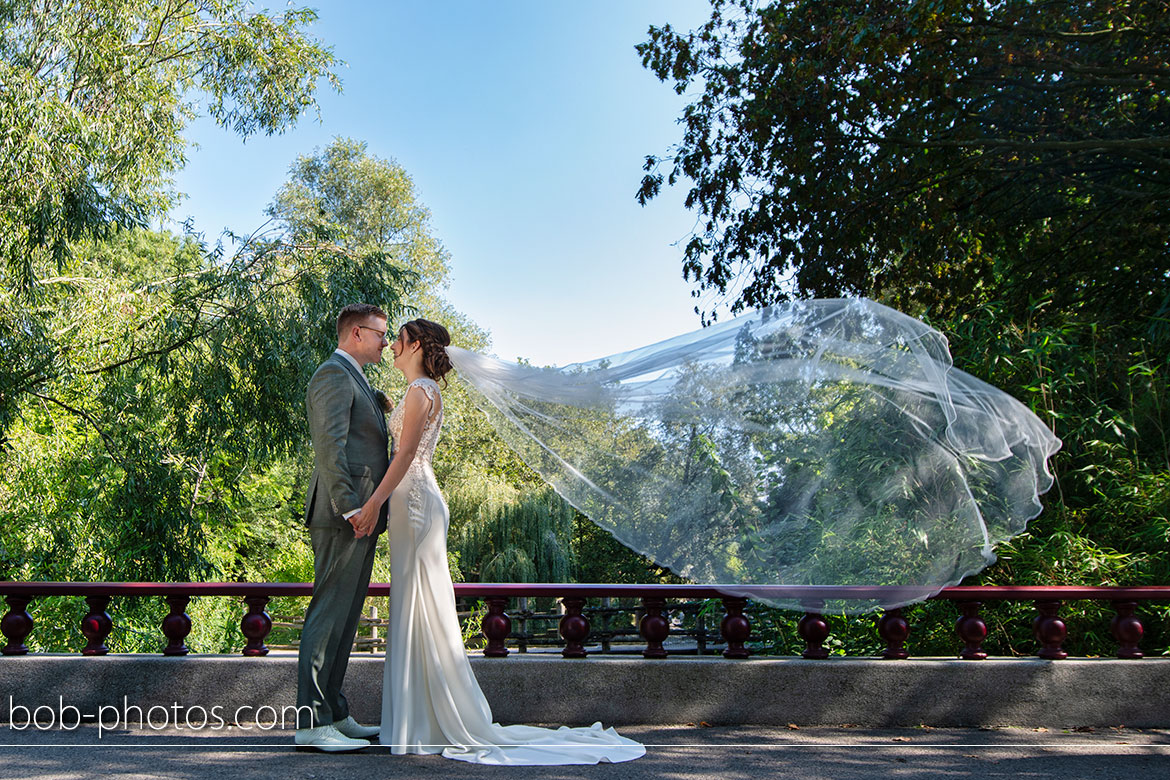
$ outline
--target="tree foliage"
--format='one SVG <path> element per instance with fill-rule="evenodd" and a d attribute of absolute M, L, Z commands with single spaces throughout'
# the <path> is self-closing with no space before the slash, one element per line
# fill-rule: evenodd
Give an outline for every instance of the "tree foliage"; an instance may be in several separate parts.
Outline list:
<path fill-rule="evenodd" d="M 0 567 L 6 577 L 41 579 L 187 579 L 212 571 L 238 577 L 241 564 L 218 545 L 249 501 L 287 507 L 288 479 L 259 476 L 299 446 L 299 400 L 291 390 L 325 347 L 316 327 L 337 308 L 336 298 L 371 297 L 393 308 L 402 285 L 401 271 L 365 267 L 327 241 L 297 242 L 273 235 L 231 236 L 228 246 L 141 229 L 174 201 L 170 175 L 184 164 L 184 127 L 200 111 L 244 137 L 285 130 L 309 107 L 322 76 L 337 86 L 332 53 L 305 32 L 316 16 L 312 11 L 254 12 L 241 2 L 124 0 L 102 3 L 8 0 L 0 3 L 0 344 L 6 357 L 0 371 L 0 444 L 5 478 L 0 487 Z"/>
<path fill-rule="evenodd" d="M 19 421 L 10 430 L 14 484 L 56 471 L 63 484 L 12 492 L 7 510 L 17 516 L 28 540 L 40 523 L 50 530 L 44 561 L 93 579 L 179 579 L 207 573 L 207 530 L 234 521 L 242 481 L 304 445 L 303 389 L 316 365 L 334 346 L 331 321 L 343 300 L 377 300 L 393 312 L 403 280 L 392 266 L 362 261 L 330 246 L 307 246 L 254 238 L 229 257 L 165 234 L 126 230 L 110 240 L 79 248 L 73 276 L 42 281 L 37 316 L 56 337 L 56 353 L 40 375 L 26 377 Z M 42 437 L 60 441 L 55 447 L 36 446 Z"/>
<path fill-rule="evenodd" d="M 1170 14 L 1164 1 L 919 0 L 912 2 L 845 0 L 713 0 L 710 20 L 691 34 L 654 26 L 639 51 L 646 66 L 681 93 L 694 86 L 700 91 L 683 112 L 684 140 L 665 157 L 649 156 L 639 198 L 643 203 L 683 177 L 691 181 L 686 203 L 700 215 L 700 226 L 686 247 L 684 274 L 698 289 L 727 296 L 733 311 L 797 295 L 867 294 L 903 309 L 958 313 L 989 300 L 1003 300 L 1017 308 L 1046 293 L 1057 307 L 1088 306 L 1107 319 L 1167 311 L 1170 150 Z"/>
<path fill-rule="evenodd" d="M 687 204 L 701 219 L 685 250 L 684 273 L 701 296 L 728 303 L 733 311 L 799 296 L 866 295 L 923 317 L 948 334 L 956 365 L 1022 398 L 1065 440 L 1053 464 L 1059 481 L 1028 533 L 999 549 L 1000 563 L 981 576 L 989 584 L 1163 584 L 1170 580 L 1170 451 L 1167 447 L 1170 336 L 1170 199 L 1170 4 L 1160 1 L 917 0 L 910 2 L 843 0 L 712 0 L 712 17 L 693 33 L 653 26 L 639 51 L 647 68 L 691 98 L 681 117 L 683 140 L 665 154 L 647 158 L 639 199 L 646 202 L 667 186 L 688 182 Z M 1110 652 L 1110 640 L 1101 632 L 1085 637 L 1078 651 Z M 1001 635 L 998 651 L 1029 652 L 1030 638 Z M 1065 619 L 1089 626 L 1092 609 L 1078 609 Z"/>
<path fill-rule="evenodd" d="M 185 163 L 183 129 L 200 108 L 242 136 L 281 132 L 313 105 L 317 81 L 325 76 L 337 87 L 332 53 L 304 32 L 316 14 L 304 9 L 275 14 L 253 12 L 238 0 L 194 0 L 159 3 L 137 0 L 97 3 L 58 1 L 6 0 L 0 3 L 0 234 L 0 343 L 7 359 L 0 373 L 0 443 L 26 395 L 51 374 L 61 348 L 47 318 L 48 302 L 61 300 L 59 280 L 40 283 L 47 277 L 70 277 L 76 247 L 162 216 L 174 200 L 170 176 Z"/>
<path fill-rule="evenodd" d="M 242 136 L 283 131 L 311 105 L 318 80 L 335 64 L 332 54 L 305 33 L 313 12 L 253 13 L 242 2 L 37 2 L 12 0 L 0 4 L 0 120 L 5 128 L 0 145 L 0 341 L 7 357 L 0 378 L 0 436 L 10 470 L 3 511 L 20 520 L 5 531 L 24 535 L 28 557 L 22 562 L 6 538 L 4 561 L 20 568 L 42 555 L 40 577 L 81 562 L 81 577 L 163 578 L 189 575 L 208 565 L 202 524 L 224 514 L 236 472 L 287 451 L 300 436 L 287 383 L 302 378 L 308 355 L 321 349 L 315 320 L 356 291 L 395 301 L 400 272 L 357 266 L 336 246 L 291 242 L 265 235 L 239 239 L 233 251 L 138 228 L 173 202 L 169 177 L 184 161 L 183 129 L 204 100 L 204 111 Z"/>
<path fill-rule="evenodd" d="M 73 0 L 5 0 L 0 5 L 0 121 L 5 130 L 0 145 L 0 248 L 7 277 L 4 286 L 28 291 L 49 262 L 63 270 L 73 241 L 86 236 L 103 235 L 116 226 L 145 225 L 150 218 L 164 214 L 173 201 L 169 176 L 185 162 L 183 130 L 200 109 L 241 136 L 284 131 L 314 102 L 317 81 L 324 76 L 337 86 L 334 55 L 304 31 L 317 17 L 310 9 L 291 9 L 279 14 L 251 11 L 243 0 L 117 0 L 95 4 Z"/>
<path fill-rule="evenodd" d="M 280 189 L 266 212 L 280 222 L 294 235 L 302 236 L 338 232 L 342 244 L 354 251 L 376 251 L 390 263 L 418 275 L 415 290 L 433 290 L 447 287 L 450 274 L 450 256 L 430 228 L 430 213 L 416 198 L 413 182 L 407 172 L 396 161 L 382 159 L 367 152 L 367 144 L 350 138 L 338 138 L 326 148 L 297 158 L 290 168 L 289 179 Z"/>

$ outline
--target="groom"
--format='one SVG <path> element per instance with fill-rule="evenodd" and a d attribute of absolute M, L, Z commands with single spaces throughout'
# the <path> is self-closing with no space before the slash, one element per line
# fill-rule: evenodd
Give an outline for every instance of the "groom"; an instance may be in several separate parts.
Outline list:
<path fill-rule="evenodd" d="M 375 533 L 356 538 L 352 524 L 388 469 L 389 445 L 384 413 L 360 367 L 379 362 L 387 341 L 387 314 L 371 304 L 349 304 L 337 317 L 338 348 L 317 370 L 309 383 L 306 401 L 315 465 L 308 488 L 305 518 L 314 552 L 314 587 L 301 636 L 298 667 L 298 715 L 306 706 L 313 717 L 309 727 L 296 729 L 295 745 L 331 752 L 366 748 L 379 729 L 354 722 L 341 688 L 371 574 L 377 535 L 386 529 L 386 505 L 382 507 Z"/>

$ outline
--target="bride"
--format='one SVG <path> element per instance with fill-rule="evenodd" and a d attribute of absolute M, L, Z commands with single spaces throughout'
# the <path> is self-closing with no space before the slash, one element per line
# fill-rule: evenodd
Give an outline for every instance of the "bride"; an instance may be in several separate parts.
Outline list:
<path fill-rule="evenodd" d="M 644 755 L 645 748 L 596 722 L 592 727 L 548 729 L 521 725 L 503 726 L 493 722 L 490 707 L 475 678 L 462 641 L 447 558 L 448 510 L 436 482 L 431 463 L 442 425 L 443 405 L 439 382 L 452 367 L 446 350 L 451 338 L 443 326 L 422 318 L 405 323 L 392 346 L 394 364 L 408 380 L 407 393 L 388 418 L 395 454 L 387 472 L 354 525 L 358 536 L 373 532 L 381 505 L 389 500 L 388 532 L 391 550 L 391 591 L 389 645 L 385 660 L 380 741 L 395 754 L 438 754 L 473 763 L 505 765 L 555 765 L 629 761 Z"/>

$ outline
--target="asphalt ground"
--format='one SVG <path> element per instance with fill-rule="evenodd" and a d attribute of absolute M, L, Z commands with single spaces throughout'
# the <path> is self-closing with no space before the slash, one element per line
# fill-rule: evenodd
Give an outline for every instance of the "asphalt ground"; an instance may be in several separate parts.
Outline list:
<path fill-rule="evenodd" d="M 647 745 L 647 755 L 637 761 L 614 765 L 551 767 L 505 767 L 477 766 L 436 756 L 392 756 L 388 749 L 377 745 L 354 754 L 301 753 L 292 747 L 292 731 L 159 729 L 98 730 L 93 724 L 70 730 L 18 730 L 0 723 L 0 778 L 55 780 L 101 778 L 218 778 L 344 780 L 370 780 L 374 778 L 476 778 L 638 780 L 661 778 L 672 780 L 757 780 L 761 778 L 844 779 L 882 777 L 939 780 L 959 778 L 1170 780 L 1170 729 L 1107 728 L 1076 730 L 1021 728 L 955 729 L 932 728 L 886 729 L 838 727 L 789 728 L 677 726 L 625 727 L 620 732 Z"/>

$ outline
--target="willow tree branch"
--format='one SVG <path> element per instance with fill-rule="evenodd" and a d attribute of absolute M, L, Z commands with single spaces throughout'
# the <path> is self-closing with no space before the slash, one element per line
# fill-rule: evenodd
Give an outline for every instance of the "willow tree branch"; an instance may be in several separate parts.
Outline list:
<path fill-rule="evenodd" d="M 114 460 L 124 467 L 126 466 L 125 462 L 115 451 L 112 440 L 99 425 L 92 415 L 81 409 L 72 406 L 54 397 L 33 391 L 28 391 L 30 395 L 55 404 L 86 421 L 100 436 L 107 451 Z"/>

